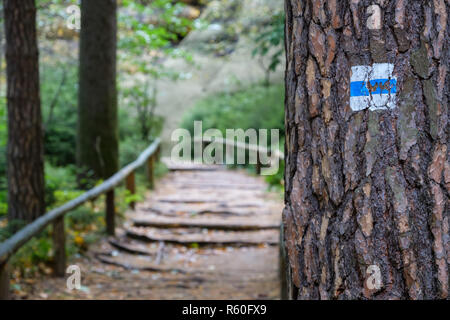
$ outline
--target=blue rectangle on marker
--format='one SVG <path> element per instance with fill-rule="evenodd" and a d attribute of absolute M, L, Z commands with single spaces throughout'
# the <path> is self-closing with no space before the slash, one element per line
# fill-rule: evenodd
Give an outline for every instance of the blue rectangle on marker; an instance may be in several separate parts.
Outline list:
<path fill-rule="evenodd" d="M 378 94 L 390 94 L 388 93 L 395 94 L 396 92 L 396 83 L 397 83 L 396 79 L 376 79 L 374 80 L 370 80 L 370 84 L 372 88 L 371 95 Z M 351 82 L 350 87 L 350 97 L 363 96 L 369 96 L 370 94 L 367 84 L 367 81 L 354 81 L 356 82 Z"/>

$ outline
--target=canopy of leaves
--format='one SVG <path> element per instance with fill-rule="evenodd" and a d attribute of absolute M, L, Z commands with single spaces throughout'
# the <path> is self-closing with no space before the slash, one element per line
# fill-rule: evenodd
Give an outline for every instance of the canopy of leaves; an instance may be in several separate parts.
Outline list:
<path fill-rule="evenodd" d="M 268 67 L 269 71 L 274 71 L 281 62 L 281 58 L 284 52 L 284 48 L 283 44 L 284 38 L 284 23 L 285 21 L 284 12 L 280 12 L 275 14 L 274 14 L 271 20 L 271 23 L 265 27 L 261 33 L 256 36 L 255 40 L 256 46 L 253 52 L 253 56 L 257 55 L 262 56 L 270 55 L 270 63 Z"/>

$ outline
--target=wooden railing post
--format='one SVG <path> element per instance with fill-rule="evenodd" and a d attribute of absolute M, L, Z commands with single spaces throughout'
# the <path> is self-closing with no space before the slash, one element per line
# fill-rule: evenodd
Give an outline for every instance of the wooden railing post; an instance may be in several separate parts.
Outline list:
<path fill-rule="evenodd" d="M 64 215 L 54 220 L 53 227 L 53 234 L 54 256 L 54 275 L 58 277 L 64 277 L 66 269 L 66 261 L 65 238 Z"/>
<path fill-rule="evenodd" d="M 114 192 L 114 188 L 106 193 L 106 231 L 108 235 L 114 236 L 115 234 L 115 209 Z"/>
<path fill-rule="evenodd" d="M 202 153 L 203 155 L 204 151 L 209 144 L 210 142 L 206 140 L 203 140 L 202 143 Z"/>
<path fill-rule="evenodd" d="M 156 161 L 159 161 L 161 156 L 161 147 L 160 144 L 156 150 L 155 155 Z"/>
<path fill-rule="evenodd" d="M 256 174 L 259 175 L 261 174 L 261 164 L 259 151 L 257 151 L 257 157 L 256 170 Z"/>
<path fill-rule="evenodd" d="M 10 289 L 9 268 L 7 263 L 0 265 L 0 300 L 9 300 L 10 298 Z"/>
<path fill-rule="evenodd" d="M 147 162 L 147 171 L 149 183 L 150 189 L 154 189 L 154 163 L 155 163 L 154 159 L 154 155 L 153 155 L 151 156 L 150 156 Z"/>
<path fill-rule="evenodd" d="M 129 194 L 133 195 L 136 193 L 135 180 L 135 175 L 134 171 L 127 176 L 126 181 L 126 189 L 131 193 Z M 135 201 L 131 201 L 129 204 L 130 208 L 133 210 L 135 210 Z"/>

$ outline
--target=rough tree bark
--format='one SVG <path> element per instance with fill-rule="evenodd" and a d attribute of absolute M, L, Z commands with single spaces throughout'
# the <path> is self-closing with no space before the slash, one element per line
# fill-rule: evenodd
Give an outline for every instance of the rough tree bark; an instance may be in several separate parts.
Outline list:
<path fill-rule="evenodd" d="M 22 220 L 30 222 L 45 212 L 44 193 L 44 169 L 42 124 L 39 87 L 39 67 L 36 28 L 36 9 L 34 0 L 17 1 L 13 0 L 4 0 L 6 47 L 7 79 L 8 136 L 7 158 L 8 164 L 8 220 Z"/>
<path fill-rule="evenodd" d="M 284 229 L 288 260 L 289 296 L 295 299 L 448 299 L 450 254 L 449 227 L 450 206 L 449 119 L 448 103 L 450 94 L 449 61 L 449 2 L 444 0 L 415 1 L 387 0 L 286 0 L 286 153 Z M 351 103 L 351 80 L 355 66 L 372 66 L 379 64 L 393 64 L 393 74 L 385 93 L 396 102 L 389 107 L 369 109 L 369 103 L 361 110 L 353 111 Z M 381 270 L 381 286 L 374 286 L 367 271 L 370 265 Z M 374 82 L 366 83 L 371 99 L 378 93 Z M 397 81 L 395 91 L 390 87 L 395 76 Z"/>
<path fill-rule="evenodd" d="M 85 171 L 92 170 L 96 178 L 107 178 L 118 170 L 118 145 L 116 71 L 116 37 L 117 31 L 116 0 L 99 0 L 95 1 L 83 0 L 81 4 L 80 62 L 79 81 L 79 108 L 77 154 L 77 165 Z"/>

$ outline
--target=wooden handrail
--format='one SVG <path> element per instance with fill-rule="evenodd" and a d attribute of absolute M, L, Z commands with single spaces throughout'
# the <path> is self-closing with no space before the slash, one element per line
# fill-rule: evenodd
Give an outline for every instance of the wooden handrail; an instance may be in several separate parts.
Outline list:
<path fill-rule="evenodd" d="M 216 142 L 224 144 L 229 146 L 233 146 L 238 148 L 245 149 L 258 152 L 263 152 L 268 153 L 270 150 L 267 148 L 256 145 L 246 143 L 238 142 L 233 140 L 215 137 L 214 138 L 210 137 L 203 137 L 201 138 L 196 138 L 195 137 L 194 142 Z M 285 156 L 284 153 L 278 150 L 275 150 L 275 152 L 272 156 L 281 160 L 284 160 Z"/>
<path fill-rule="evenodd" d="M 88 201 L 93 199 L 112 190 L 138 168 L 144 165 L 151 157 L 157 153 L 160 145 L 160 139 L 158 138 L 145 150 L 140 155 L 135 161 L 129 164 L 99 185 L 88 191 L 75 199 L 72 200 L 57 208 L 53 209 L 26 226 L 0 245 L 0 268 L 5 265 L 11 256 L 29 240 L 40 232 L 46 227 L 68 212 L 74 209 Z M 154 173 L 150 173 L 151 177 Z"/>

